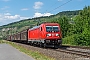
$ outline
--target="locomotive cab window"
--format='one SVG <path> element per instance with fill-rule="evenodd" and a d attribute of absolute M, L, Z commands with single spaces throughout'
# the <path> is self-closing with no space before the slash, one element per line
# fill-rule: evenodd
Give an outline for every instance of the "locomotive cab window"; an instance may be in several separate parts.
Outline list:
<path fill-rule="evenodd" d="M 59 26 L 46 26 L 46 32 L 50 32 L 54 31 L 55 32 L 59 32 Z"/>
<path fill-rule="evenodd" d="M 58 26 L 53 26 L 53 31 L 54 31 L 58 32 L 59 30 Z"/>
<path fill-rule="evenodd" d="M 41 26 L 40 31 L 42 31 L 42 27 Z"/>

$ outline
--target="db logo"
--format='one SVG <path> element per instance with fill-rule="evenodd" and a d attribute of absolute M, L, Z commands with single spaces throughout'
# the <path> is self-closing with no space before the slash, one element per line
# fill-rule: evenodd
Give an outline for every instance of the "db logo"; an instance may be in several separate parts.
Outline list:
<path fill-rule="evenodd" d="M 51 35 L 54 36 L 54 34 Z"/>

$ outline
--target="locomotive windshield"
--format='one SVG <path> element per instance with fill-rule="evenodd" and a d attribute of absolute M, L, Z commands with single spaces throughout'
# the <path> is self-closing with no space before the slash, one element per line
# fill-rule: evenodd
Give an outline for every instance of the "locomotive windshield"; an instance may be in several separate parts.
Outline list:
<path fill-rule="evenodd" d="M 46 31 L 48 32 L 52 32 L 52 31 L 56 32 L 60 31 L 59 30 L 58 26 L 46 26 Z"/>

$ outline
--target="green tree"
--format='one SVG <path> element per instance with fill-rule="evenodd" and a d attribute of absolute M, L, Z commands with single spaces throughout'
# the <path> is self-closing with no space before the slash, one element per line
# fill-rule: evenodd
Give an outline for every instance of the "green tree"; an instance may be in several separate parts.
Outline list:
<path fill-rule="evenodd" d="M 69 19 L 67 17 L 63 16 L 63 17 L 58 18 L 58 23 L 60 24 L 62 32 L 63 37 L 66 37 L 67 35 L 67 34 L 69 27 Z"/>
<path fill-rule="evenodd" d="M 79 45 L 88 45 L 86 46 L 90 45 L 90 6 L 86 7 L 79 13 L 80 14 L 76 17 L 75 24 L 76 24 L 75 27 L 76 31 L 78 31 L 75 33 L 79 35 L 75 36 L 75 40 L 78 46 Z"/>

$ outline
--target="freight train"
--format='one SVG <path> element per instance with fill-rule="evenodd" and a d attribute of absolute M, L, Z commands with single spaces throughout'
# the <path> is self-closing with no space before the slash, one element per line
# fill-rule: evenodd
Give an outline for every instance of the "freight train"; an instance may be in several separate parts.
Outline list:
<path fill-rule="evenodd" d="M 46 47 L 50 46 L 51 47 L 60 46 L 62 43 L 62 34 L 60 26 L 58 23 L 43 23 L 38 26 L 32 27 L 34 28 L 27 29 L 21 32 L 16 34 L 10 35 L 7 37 L 7 40 L 14 41 L 19 41 L 26 42 L 32 45 L 35 44 L 39 45 L 41 48 L 41 46 Z"/>

